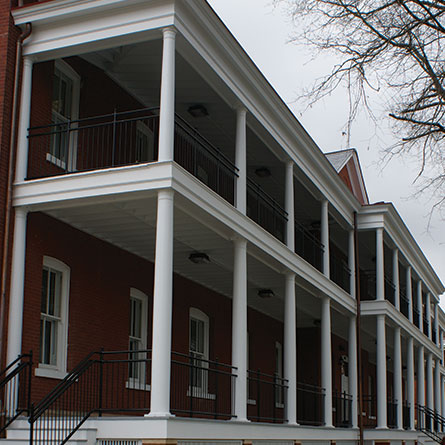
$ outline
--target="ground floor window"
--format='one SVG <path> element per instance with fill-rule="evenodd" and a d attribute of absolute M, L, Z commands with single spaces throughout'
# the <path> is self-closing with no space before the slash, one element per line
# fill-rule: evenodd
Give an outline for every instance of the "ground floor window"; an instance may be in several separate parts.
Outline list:
<path fill-rule="evenodd" d="M 193 388 L 195 388 L 203 391 L 207 391 L 207 373 L 209 354 L 209 321 L 208 316 L 201 311 L 195 308 L 190 309 L 189 353 L 192 358 L 192 373 L 191 380 Z"/>

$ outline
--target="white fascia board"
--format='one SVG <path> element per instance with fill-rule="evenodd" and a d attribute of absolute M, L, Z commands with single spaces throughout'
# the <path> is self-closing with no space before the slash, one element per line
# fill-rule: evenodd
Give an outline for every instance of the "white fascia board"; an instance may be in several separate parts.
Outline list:
<path fill-rule="evenodd" d="M 438 296 L 444 292 L 445 288 L 421 249 L 410 232 L 393 205 L 390 203 L 383 203 L 367 206 L 363 206 L 362 210 L 358 216 L 358 228 L 361 230 L 383 227 L 419 277 L 424 282 L 436 301 L 439 301 Z"/>
<path fill-rule="evenodd" d="M 24 44 L 23 55 L 32 57 L 36 61 L 40 61 L 84 53 L 127 44 L 145 41 L 155 38 L 161 38 L 160 29 L 174 25 L 175 17 L 174 0 L 156 0 L 150 1 L 130 0 L 98 0 L 86 1 L 64 0 L 60 1 L 54 0 L 13 11 L 16 26 L 32 22 L 33 30 L 31 35 Z"/>
<path fill-rule="evenodd" d="M 171 438 L 185 440 L 203 441 L 228 440 L 239 440 L 247 437 L 252 440 L 294 440 L 297 436 L 299 440 L 324 441 L 336 440 L 345 441 L 355 441 L 359 430 L 350 428 L 334 428 L 302 426 L 283 424 L 272 424 L 252 422 L 241 422 L 234 420 L 219 420 L 173 417 L 168 418 L 134 417 L 122 417 L 106 417 L 90 419 L 86 422 L 86 427 L 97 429 L 97 439 L 131 438 L 136 439 L 167 439 Z"/>
<path fill-rule="evenodd" d="M 410 445 L 409 440 L 414 445 L 415 441 L 419 441 L 417 440 L 424 435 L 418 431 L 390 429 L 380 429 L 372 428 L 370 429 L 364 429 L 364 440 L 372 442 L 370 441 L 380 441 L 393 443 L 393 441 L 400 441 L 400 443 L 406 442 L 406 445 Z"/>
<path fill-rule="evenodd" d="M 361 316 L 371 316 L 384 315 L 395 324 L 394 325 L 399 327 L 409 336 L 413 337 L 417 344 L 423 345 L 425 349 L 431 352 L 438 358 L 440 358 L 440 349 L 412 323 L 389 302 L 386 300 L 371 300 L 361 302 Z"/>
<path fill-rule="evenodd" d="M 233 231 L 233 236 L 240 236 L 283 265 L 283 273 L 287 270 L 293 272 L 311 285 L 318 289 L 318 296 L 327 295 L 349 313 L 356 314 L 356 301 L 346 292 L 291 250 L 272 235 L 249 218 L 241 213 L 216 193 L 202 184 L 199 180 L 175 163 L 173 169 L 172 188 Z"/>
<path fill-rule="evenodd" d="M 212 10 L 202 1 L 193 0 L 188 3 L 189 7 L 185 8 L 178 2 L 176 25 L 179 31 L 234 93 L 245 106 L 284 149 L 283 158 L 287 156 L 296 163 L 346 220 L 352 225 L 353 217 L 352 213 L 359 210 L 361 206 L 359 202 L 339 177 L 336 171 L 300 123 L 236 40 Z"/>
<path fill-rule="evenodd" d="M 111 196 L 117 196 L 129 193 L 146 192 L 171 186 L 172 162 L 145 164 L 135 166 L 107 169 L 32 180 L 14 184 L 13 201 L 14 206 L 24 206 L 32 208 L 48 208 L 48 206 L 59 207 L 61 202 L 83 199 Z"/>

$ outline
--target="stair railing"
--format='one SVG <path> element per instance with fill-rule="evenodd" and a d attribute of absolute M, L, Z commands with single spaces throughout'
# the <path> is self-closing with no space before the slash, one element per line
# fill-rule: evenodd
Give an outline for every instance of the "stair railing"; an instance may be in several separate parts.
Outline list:
<path fill-rule="evenodd" d="M 31 409 L 30 401 L 31 391 L 32 359 L 32 352 L 25 354 L 21 354 L 0 373 L 0 434 L 2 434 L 11 423 L 24 413 L 29 414 Z"/>
<path fill-rule="evenodd" d="M 416 405 L 417 413 L 417 429 L 438 443 L 442 445 L 444 434 L 438 430 L 444 431 L 445 423 L 445 418 L 440 415 L 436 412 L 422 405 Z"/>

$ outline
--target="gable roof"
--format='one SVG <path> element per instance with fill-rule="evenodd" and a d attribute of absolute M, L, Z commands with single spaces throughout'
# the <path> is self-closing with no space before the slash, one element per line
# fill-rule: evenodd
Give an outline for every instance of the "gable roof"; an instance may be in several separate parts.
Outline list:
<path fill-rule="evenodd" d="M 324 154 L 334 168 L 353 194 L 362 204 L 369 204 L 368 196 L 357 152 L 355 149 L 347 149 Z"/>

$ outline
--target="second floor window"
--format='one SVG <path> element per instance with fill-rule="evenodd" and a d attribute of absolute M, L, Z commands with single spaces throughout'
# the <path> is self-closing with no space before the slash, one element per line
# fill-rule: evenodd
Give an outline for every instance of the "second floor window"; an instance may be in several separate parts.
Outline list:
<path fill-rule="evenodd" d="M 205 391 L 207 390 L 207 379 L 209 340 L 209 328 L 208 317 L 202 312 L 194 308 L 190 308 L 190 333 L 189 352 L 192 359 L 191 365 L 192 379 L 191 379 L 193 388 Z"/>

